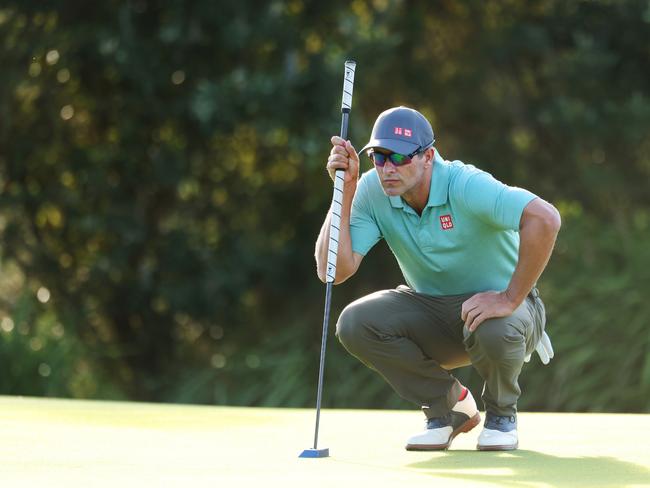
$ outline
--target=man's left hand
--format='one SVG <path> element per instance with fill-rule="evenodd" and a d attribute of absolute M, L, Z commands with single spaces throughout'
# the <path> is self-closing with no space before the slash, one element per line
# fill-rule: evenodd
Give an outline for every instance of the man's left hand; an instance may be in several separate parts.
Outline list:
<path fill-rule="evenodd" d="M 479 293 L 473 296 L 464 302 L 462 306 L 461 317 L 469 331 L 472 332 L 484 321 L 491 318 L 504 317 L 512 314 L 517 307 L 510 299 L 505 292 L 488 291 Z"/>

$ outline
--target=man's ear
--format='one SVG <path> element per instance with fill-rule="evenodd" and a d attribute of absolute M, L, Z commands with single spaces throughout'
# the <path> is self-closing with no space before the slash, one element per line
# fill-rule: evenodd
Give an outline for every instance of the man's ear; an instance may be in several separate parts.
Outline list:
<path fill-rule="evenodd" d="M 432 165 L 435 157 L 435 148 L 432 147 L 432 148 L 427 149 L 424 154 L 427 159 L 427 162 Z"/>

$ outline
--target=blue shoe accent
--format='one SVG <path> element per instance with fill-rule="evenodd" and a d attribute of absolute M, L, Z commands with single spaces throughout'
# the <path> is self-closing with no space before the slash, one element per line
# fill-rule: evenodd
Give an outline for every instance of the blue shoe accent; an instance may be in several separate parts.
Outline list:
<path fill-rule="evenodd" d="M 446 427 L 452 425 L 450 414 L 442 417 L 436 417 L 427 419 L 427 429 L 434 429 Z"/>
<path fill-rule="evenodd" d="M 508 416 L 499 416 L 486 411 L 486 417 L 484 425 L 485 429 L 496 430 L 503 432 L 509 432 L 517 429 L 517 422 L 516 415 Z"/>
<path fill-rule="evenodd" d="M 451 426 L 455 429 L 466 422 L 469 418 L 468 416 L 462 413 L 454 412 L 453 411 L 445 416 L 440 417 L 436 417 L 427 419 L 427 429 L 433 429 L 442 427 Z"/>

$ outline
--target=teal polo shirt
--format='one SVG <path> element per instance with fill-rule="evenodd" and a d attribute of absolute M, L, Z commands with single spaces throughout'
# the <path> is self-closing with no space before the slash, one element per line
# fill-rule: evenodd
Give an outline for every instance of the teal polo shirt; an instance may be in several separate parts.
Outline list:
<path fill-rule="evenodd" d="M 384 193 L 377 173 L 374 168 L 364 173 L 358 184 L 351 212 L 351 232 L 352 250 L 364 256 L 379 240 L 384 239 L 395 256 L 407 283 L 413 290 L 435 296 L 444 296 L 492 290 L 501 291 L 507 288 L 518 260 L 520 218 L 525 206 L 537 196 L 526 190 L 503 184 L 488 173 L 458 161 L 445 161 L 436 150 L 428 202 L 420 217 L 401 197 L 389 197 Z"/>

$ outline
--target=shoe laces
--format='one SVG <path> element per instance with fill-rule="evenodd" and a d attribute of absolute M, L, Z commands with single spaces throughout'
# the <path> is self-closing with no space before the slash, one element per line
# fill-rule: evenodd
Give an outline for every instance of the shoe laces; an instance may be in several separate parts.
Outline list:
<path fill-rule="evenodd" d="M 451 415 L 446 415 L 446 416 L 430 418 L 426 420 L 427 429 L 435 429 L 450 426 L 451 424 Z"/>
<path fill-rule="evenodd" d="M 516 416 L 500 416 L 488 413 L 486 413 L 485 427 L 489 429 L 496 430 L 501 430 L 512 426 L 509 424 L 516 424 Z"/>

